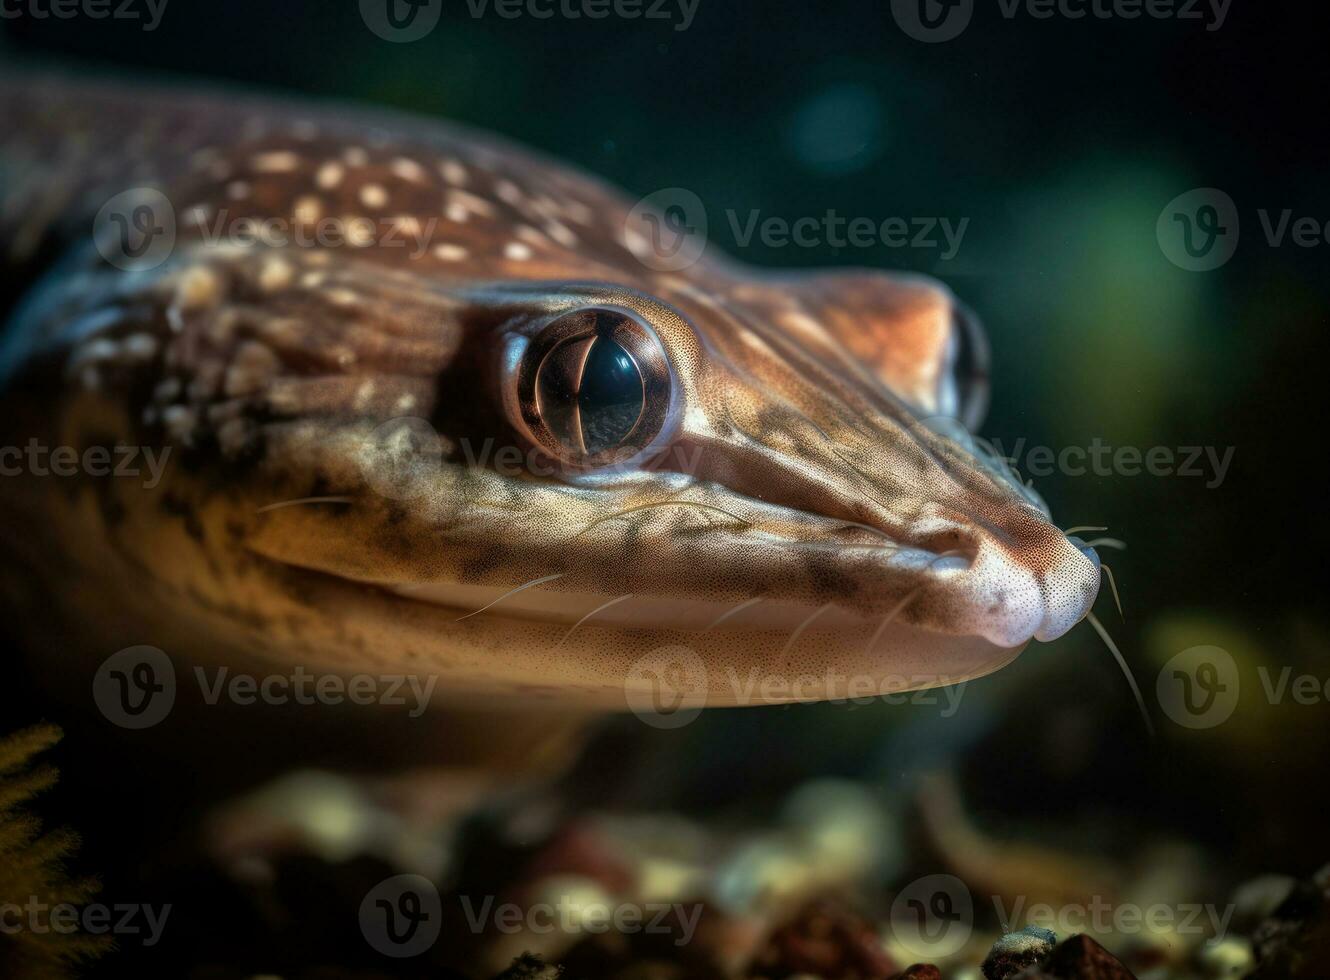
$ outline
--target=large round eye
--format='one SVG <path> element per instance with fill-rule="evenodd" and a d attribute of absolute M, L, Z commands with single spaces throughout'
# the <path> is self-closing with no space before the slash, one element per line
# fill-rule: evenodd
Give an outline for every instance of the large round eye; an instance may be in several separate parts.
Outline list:
<path fill-rule="evenodd" d="M 543 328 L 524 352 L 517 377 L 519 407 L 527 429 L 546 451 L 566 462 L 585 468 L 625 461 L 651 446 L 669 420 L 673 381 L 665 352 L 654 330 L 627 311 L 610 308 L 587 308 L 561 316 Z"/>

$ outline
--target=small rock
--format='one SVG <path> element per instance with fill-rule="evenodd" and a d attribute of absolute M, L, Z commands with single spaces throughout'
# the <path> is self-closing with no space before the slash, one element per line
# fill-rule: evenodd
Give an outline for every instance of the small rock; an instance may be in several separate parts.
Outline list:
<path fill-rule="evenodd" d="M 1040 962 L 1053 948 L 1056 942 L 1056 935 L 1052 931 L 1036 926 L 1030 926 L 1018 932 L 1008 933 L 995 942 L 983 964 L 983 973 L 987 980 L 1006 980 L 1021 971 Z"/>
<path fill-rule="evenodd" d="M 512 965 L 502 973 L 497 976 L 494 980 L 558 980 L 563 974 L 562 968 L 544 963 L 539 957 L 528 954 L 524 954 L 513 961 Z"/>
<path fill-rule="evenodd" d="M 1098 943 L 1086 935 L 1076 935 L 1057 946 L 1038 968 L 1019 974 L 1019 980 L 1136 980 L 1135 976 L 1114 956 Z"/>
<path fill-rule="evenodd" d="M 942 975 L 938 967 L 930 964 L 914 964 L 895 976 L 892 980 L 941 980 Z"/>
<path fill-rule="evenodd" d="M 776 980 L 810 973 L 824 980 L 887 980 L 898 972 L 895 963 L 883 948 L 871 925 L 859 916 L 831 903 L 819 902 L 806 907 L 796 918 L 777 929 L 755 961 L 752 971 L 758 975 Z"/>
<path fill-rule="evenodd" d="M 1252 936 L 1258 967 L 1252 976 L 1260 980 L 1322 980 L 1326 974 L 1326 964 L 1330 962 L 1330 866 L 1325 866 L 1311 881 L 1299 882 L 1269 918 L 1256 928 Z"/>

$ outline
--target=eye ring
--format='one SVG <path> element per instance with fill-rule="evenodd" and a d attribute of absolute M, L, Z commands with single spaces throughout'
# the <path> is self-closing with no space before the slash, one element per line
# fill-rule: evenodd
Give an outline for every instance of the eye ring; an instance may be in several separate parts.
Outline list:
<path fill-rule="evenodd" d="M 517 373 L 517 405 L 523 425 L 540 448 L 565 464 L 591 469 L 629 462 L 655 446 L 673 417 L 676 386 L 668 356 L 655 330 L 630 311 L 613 306 L 587 307 L 559 316 L 544 327 L 531 341 L 522 354 Z"/>

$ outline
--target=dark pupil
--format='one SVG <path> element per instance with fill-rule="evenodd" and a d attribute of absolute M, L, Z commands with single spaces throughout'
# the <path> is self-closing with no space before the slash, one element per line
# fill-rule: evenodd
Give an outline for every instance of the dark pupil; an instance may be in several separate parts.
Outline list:
<path fill-rule="evenodd" d="M 627 353 L 613 341 L 600 339 L 592 346 L 584 370 L 578 399 L 584 444 L 589 455 L 617 446 L 628 437 L 641 414 L 643 398 L 643 382 L 637 367 Z"/>
<path fill-rule="evenodd" d="M 612 340 L 600 337 L 589 341 L 573 341 L 552 351 L 541 368 L 537 386 L 542 417 L 552 433 L 573 452 L 595 455 L 618 446 L 630 435 L 643 411 L 644 384 L 638 368 L 628 353 Z"/>

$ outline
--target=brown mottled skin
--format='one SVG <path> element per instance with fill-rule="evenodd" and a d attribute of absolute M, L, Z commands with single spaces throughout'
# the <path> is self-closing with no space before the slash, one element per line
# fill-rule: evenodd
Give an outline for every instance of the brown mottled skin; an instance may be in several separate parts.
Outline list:
<path fill-rule="evenodd" d="M 1079 621 L 1096 596 L 1100 570 L 1092 551 L 1060 532 L 1030 492 L 921 421 L 947 415 L 975 424 L 983 403 L 982 352 L 948 290 L 926 279 L 866 271 L 773 276 L 708 253 L 692 267 L 661 273 L 642 261 L 646 226 L 629 220 L 631 201 L 595 180 L 490 138 L 426 120 L 213 94 L 195 95 L 32 77 L 0 81 L 1 254 L 7 288 L 5 444 L 171 446 L 163 481 L 93 478 L 7 480 L 2 533 L 20 598 L 50 602 L 102 656 L 129 642 L 147 642 L 204 662 L 248 661 L 342 671 L 410 670 L 439 676 L 435 698 L 517 697 L 614 710 L 642 679 L 640 659 L 665 646 L 692 649 L 707 672 L 708 704 L 741 701 L 735 682 L 753 672 L 818 678 L 790 698 L 833 696 L 826 677 L 864 676 L 902 689 L 959 681 L 1008 664 L 1031 638 L 1052 639 Z M 509 409 L 513 379 L 504 362 L 560 314 L 588 307 L 618 307 L 647 324 L 667 353 L 677 397 L 668 439 L 630 467 L 610 474 L 530 467 L 532 439 Z M 93 216 L 119 191 L 153 186 L 172 203 L 180 231 L 171 257 L 151 271 L 122 272 L 93 248 Z M 408 243 L 328 247 L 207 243 L 203 235 L 219 215 L 293 220 L 363 217 L 398 228 Z M 442 464 L 411 457 L 392 493 L 376 489 L 384 421 L 404 416 L 424 418 L 438 434 Z M 521 465 L 498 467 L 483 446 L 519 448 Z"/>

